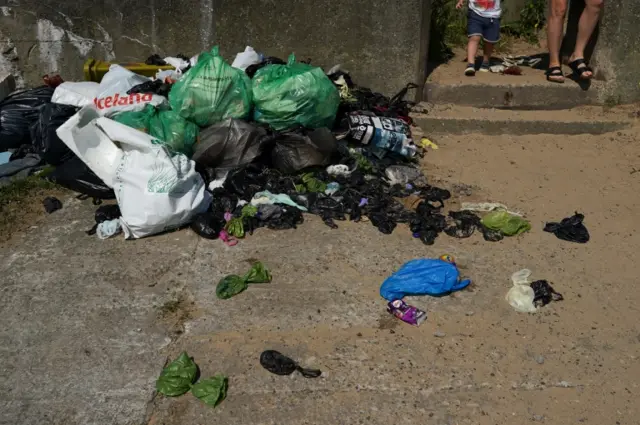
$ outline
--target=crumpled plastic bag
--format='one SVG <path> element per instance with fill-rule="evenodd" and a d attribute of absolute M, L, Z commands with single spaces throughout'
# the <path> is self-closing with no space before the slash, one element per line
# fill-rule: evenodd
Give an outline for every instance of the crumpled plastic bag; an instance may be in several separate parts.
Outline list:
<path fill-rule="evenodd" d="M 574 216 L 563 219 L 560 223 L 550 222 L 545 224 L 544 231 L 553 233 L 560 239 L 571 242 L 580 243 L 587 243 L 590 238 L 589 232 L 583 223 L 584 215 L 576 212 Z"/>
<path fill-rule="evenodd" d="M 229 118 L 221 122 L 212 125 L 202 130 L 198 141 L 194 148 L 193 160 L 205 171 L 209 181 L 223 176 L 233 169 L 250 164 L 261 155 L 263 148 L 263 140 L 267 133 L 265 129 L 243 120 Z"/>
<path fill-rule="evenodd" d="M 505 211 L 494 211 L 483 217 L 482 224 L 490 230 L 500 230 L 504 235 L 509 236 L 519 235 L 520 234 L 529 231 L 531 228 L 531 224 L 526 220 L 521 217 L 513 215 Z"/>
<path fill-rule="evenodd" d="M 274 374 L 282 376 L 290 375 L 297 371 L 302 374 L 306 378 L 318 378 L 323 373 L 319 370 L 313 369 L 305 369 L 301 367 L 293 360 L 274 350 L 265 350 L 260 357 L 260 363 L 265 369 Z"/>
<path fill-rule="evenodd" d="M 119 113 L 113 117 L 113 120 L 120 123 L 140 131 L 147 133 L 156 138 L 173 153 L 182 153 L 190 157 L 193 153 L 193 149 L 198 137 L 199 127 L 195 124 L 186 120 L 176 112 L 172 110 L 159 110 L 148 104 L 143 110 Z"/>
<path fill-rule="evenodd" d="M 53 88 L 45 86 L 35 89 L 15 92 L 0 102 L 0 152 L 18 148 L 22 145 L 29 144 L 31 139 L 30 128 L 38 119 L 40 112 L 40 106 L 44 105 L 50 102 L 54 92 Z"/>
<path fill-rule="evenodd" d="M 79 110 L 76 107 L 52 103 L 47 103 L 40 107 L 38 119 L 31 128 L 31 140 L 35 151 L 47 164 L 54 165 L 58 165 L 74 156 L 70 149 L 64 144 L 56 134 L 56 130 Z"/>
<path fill-rule="evenodd" d="M 273 166 L 283 173 L 292 174 L 309 167 L 329 165 L 332 155 L 337 151 L 337 143 L 335 138 L 329 129 L 324 127 L 313 130 L 303 129 L 282 133 L 275 138 L 275 144 L 271 152 L 271 159 Z"/>
<path fill-rule="evenodd" d="M 529 278 L 531 274 L 531 271 L 527 269 L 522 270 L 514 273 L 511 278 L 513 283 L 513 287 L 508 292 L 505 298 L 508 303 L 518 312 L 525 313 L 535 313 L 537 309 L 534 303 L 534 296 L 535 298 L 534 290 L 531 288 Z"/>
<path fill-rule="evenodd" d="M 202 53 L 198 58 L 197 64 L 184 74 L 182 78 L 174 84 L 169 94 L 170 104 L 173 110 L 177 111 L 183 118 L 194 122 L 202 127 L 214 124 L 229 117 L 243 119 L 248 117 L 251 109 L 252 101 L 251 80 L 242 70 L 231 67 L 219 54 L 219 49 L 216 45 L 209 53 Z"/>
<path fill-rule="evenodd" d="M 395 273 L 386 279 L 381 286 L 380 291 L 380 295 L 388 301 L 395 301 L 411 295 L 421 295 L 442 296 L 466 288 L 471 282 L 469 279 L 461 280 L 458 269 L 454 264 L 438 259 L 416 259 L 406 263 Z"/>
<path fill-rule="evenodd" d="M 300 126 L 309 128 L 332 127 L 334 123 L 340 101 L 340 97 L 337 89 L 321 68 L 311 66 L 307 64 L 296 62 L 295 55 L 291 54 L 287 65 L 269 65 L 259 70 L 253 78 L 253 96 L 255 105 L 254 116 L 255 121 L 268 124 L 276 130 L 291 129 Z"/>
<path fill-rule="evenodd" d="M 268 269 L 260 262 L 256 262 L 244 276 L 230 275 L 223 278 L 218 284 L 216 288 L 216 294 L 219 299 L 228 299 L 242 292 L 247 289 L 249 284 L 269 283 L 273 279 Z"/>

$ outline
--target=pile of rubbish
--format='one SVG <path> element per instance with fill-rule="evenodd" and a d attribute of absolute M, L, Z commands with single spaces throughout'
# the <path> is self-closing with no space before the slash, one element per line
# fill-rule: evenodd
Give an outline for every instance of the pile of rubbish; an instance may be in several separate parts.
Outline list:
<path fill-rule="evenodd" d="M 96 227 L 90 231 L 105 239 L 123 231 L 126 238 L 140 238 L 189 225 L 200 236 L 233 245 L 259 228 L 292 229 L 303 223 L 305 213 L 317 214 L 330 228 L 337 228 L 337 220 L 368 221 L 382 233 L 391 234 L 399 222 L 407 224 L 413 236 L 431 245 L 441 232 L 462 239 L 478 230 L 491 242 L 528 229 L 526 221 L 505 211 L 491 212 L 484 220 L 469 210 L 443 214 L 444 202 L 451 197 L 449 191 L 429 185 L 417 166 L 417 159 L 424 151 L 412 141 L 410 110 L 412 104 L 403 98 L 417 85 L 409 84 L 391 98 L 355 84 L 349 74 L 337 66 L 327 72 L 290 56 L 287 61 L 262 55 L 248 46 L 229 66 L 216 47 L 193 58 L 151 56 L 146 63 L 161 67 L 154 78 L 139 75 L 119 64 L 112 64 L 99 82 L 65 82 L 58 76 L 44 79 L 50 85 L 14 94 L 0 103 L 1 134 L 0 151 L 14 149 L 10 163 L 14 170 L 20 160 L 35 170 L 47 164 L 55 167 L 48 178 L 99 203 L 103 199 L 116 199 L 119 209 L 96 212 Z"/>

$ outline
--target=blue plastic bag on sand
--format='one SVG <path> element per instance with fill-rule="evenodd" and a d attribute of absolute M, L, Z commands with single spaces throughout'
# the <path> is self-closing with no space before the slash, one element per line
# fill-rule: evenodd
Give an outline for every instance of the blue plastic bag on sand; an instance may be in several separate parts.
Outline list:
<path fill-rule="evenodd" d="M 468 279 L 460 281 L 459 276 L 459 272 L 457 268 L 454 264 L 438 259 L 417 259 L 408 262 L 401 267 L 398 271 L 386 279 L 381 286 L 380 291 L 380 295 L 384 298 L 389 301 L 399 300 L 406 296 L 418 295 L 442 296 L 463 289 L 472 282 Z"/>

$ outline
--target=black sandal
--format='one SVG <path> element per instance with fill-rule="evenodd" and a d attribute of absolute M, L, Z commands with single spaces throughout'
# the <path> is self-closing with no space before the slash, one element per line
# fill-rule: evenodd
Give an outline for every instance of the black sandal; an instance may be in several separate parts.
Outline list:
<path fill-rule="evenodd" d="M 593 71 L 586 63 L 585 58 L 581 58 L 573 61 L 568 64 L 577 79 L 585 81 L 593 78 Z M 582 78 L 585 72 L 591 72 L 591 76 Z"/>
<path fill-rule="evenodd" d="M 546 77 L 548 81 L 561 84 L 564 83 L 565 79 L 564 75 L 560 66 L 554 66 L 556 67 L 551 67 L 547 70 L 546 75 Z M 551 77 L 561 77 L 562 79 L 563 80 L 557 79 L 552 79 Z"/>

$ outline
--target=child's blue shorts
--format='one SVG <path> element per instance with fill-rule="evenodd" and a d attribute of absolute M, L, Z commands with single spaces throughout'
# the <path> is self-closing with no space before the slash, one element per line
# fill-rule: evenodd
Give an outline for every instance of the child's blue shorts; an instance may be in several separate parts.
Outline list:
<path fill-rule="evenodd" d="M 500 18 L 489 18 L 481 16 L 472 10 L 469 10 L 468 17 L 468 36 L 482 36 L 485 41 L 492 43 L 497 43 L 500 38 Z"/>

